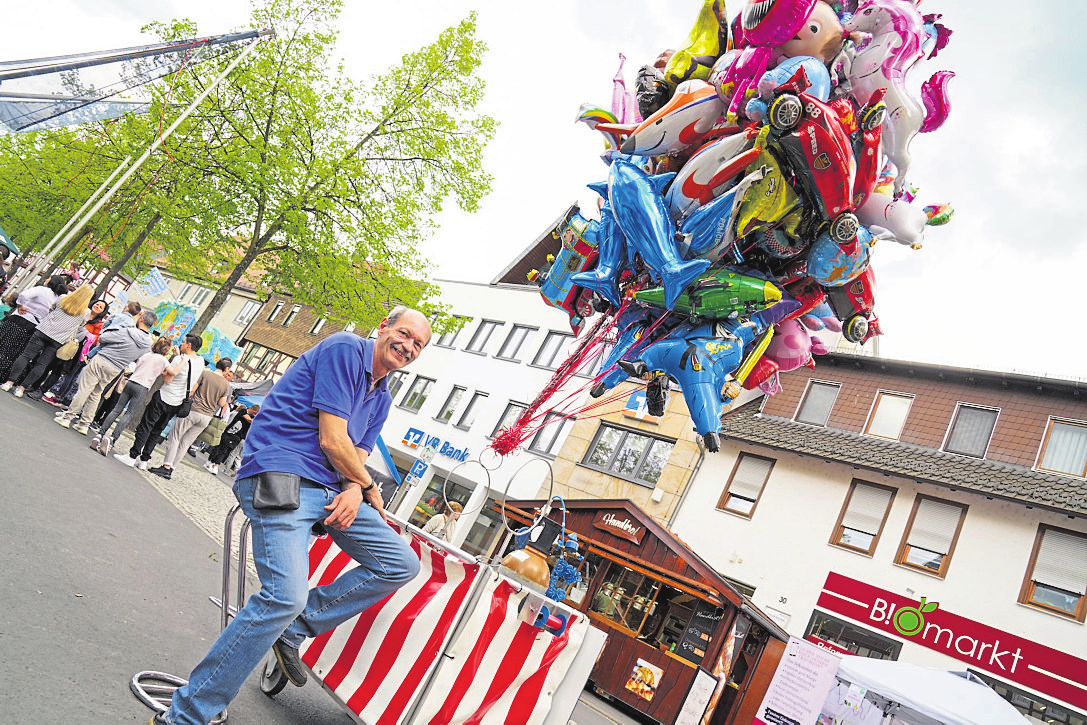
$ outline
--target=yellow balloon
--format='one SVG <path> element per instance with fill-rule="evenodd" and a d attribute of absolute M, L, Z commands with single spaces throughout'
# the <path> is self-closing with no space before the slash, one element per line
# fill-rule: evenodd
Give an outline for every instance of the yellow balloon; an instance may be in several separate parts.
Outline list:
<path fill-rule="evenodd" d="M 779 164 L 772 154 L 765 150 L 760 155 L 747 169 L 748 174 L 764 166 L 769 169 L 767 174 L 748 189 L 738 211 L 737 236 L 741 237 L 758 229 L 777 225 L 800 204 L 800 199 L 784 178 Z M 801 215 L 797 215 L 796 219 L 790 221 L 794 231 Z"/>
<path fill-rule="evenodd" d="M 673 54 L 664 71 L 665 81 L 673 88 L 680 83 L 693 78 L 706 80 L 715 61 L 727 48 L 728 40 L 728 23 L 724 0 L 704 0 L 703 5 L 691 30 L 684 48 Z"/>

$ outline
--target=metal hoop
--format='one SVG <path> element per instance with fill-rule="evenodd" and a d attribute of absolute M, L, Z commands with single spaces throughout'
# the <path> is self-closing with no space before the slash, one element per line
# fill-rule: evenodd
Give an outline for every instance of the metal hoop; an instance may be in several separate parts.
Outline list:
<path fill-rule="evenodd" d="M 478 461 L 483 467 L 491 471 L 495 471 L 504 463 L 505 457 L 501 456 L 491 448 L 488 447 L 483 450 Z M 481 460 L 482 456 L 488 452 L 494 459 L 494 463 L 493 467 L 488 465 Z"/>
<path fill-rule="evenodd" d="M 480 465 L 486 477 L 487 487 L 489 491 L 491 482 L 490 469 L 477 459 L 461 462 L 446 474 L 442 489 L 443 500 L 446 508 L 450 507 L 447 490 L 449 479 L 460 467 L 470 464 Z M 459 512 L 463 515 L 480 510 L 484 507 L 485 502 L 477 508 L 470 511 L 465 511 Z"/>
<path fill-rule="evenodd" d="M 540 458 L 532 458 L 521 465 L 508 480 L 506 485 L 502 491 L 501 509 L 503 524 L 504 528 L 510 533 L 515 535 L 519 533 L 509 526 L 505 503 L 508 490 L 514 479 L 529 465 L 535 462 L 541 462 L 547 467 L 549 483 L 549 488 L 546 500 L 545 508 L 550 502 L 554 494 L 554 476 L 553 469 L 550 462 L 546 459 Z M 540 515 L 534 518 L 528 529 L 534 528 L 544 517 L 542 510 Z"/>

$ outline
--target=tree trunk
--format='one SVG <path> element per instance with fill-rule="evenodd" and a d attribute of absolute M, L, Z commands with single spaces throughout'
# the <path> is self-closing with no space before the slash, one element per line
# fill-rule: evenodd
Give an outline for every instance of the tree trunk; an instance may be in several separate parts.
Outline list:
<path fill-rule="evenodd" d="M 62 261 L 66 259 L 93 230 L 91 227 L 87 227 L 75 238 L 70 241 L 59 254 L 55 256 L 49 267 L 40 275 L 37 284 L 41 284 L 54 274 Z"/>
<path fill-rule="evenodd" d="M 153 229 L 161 219 L 161 213 L 156 212 L 137 236 L 133 243 L 127 247 L 122 256 L 109 268 L 93 294 L 94 299 L 100 298 L 112 281 L 129 261 L 142 244 Z"/>
<path fill-rule="evenodd" d="M 200 335 L 209 324 L 212 319 L 217 313 L 242 276 L 260 253 L 263 246 L 259 241 L 253 241 L 247 250 L 245 255 L 234 268 L 228 277 L 217 290 L 211 301 L 189 331 L 192 334 Z"/>

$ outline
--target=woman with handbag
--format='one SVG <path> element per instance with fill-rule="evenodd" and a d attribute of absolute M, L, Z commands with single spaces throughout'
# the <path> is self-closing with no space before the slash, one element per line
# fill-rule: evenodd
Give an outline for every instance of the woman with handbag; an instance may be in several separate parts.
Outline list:
<path fill-rule="evenodd" d="M 140 357 L 135 363 L 135 368 L 120 392 L 115 405 L 102 422 L 100 435 L 92 439 L 91 447 L 96 449 L 104 456 L 108 454 L 130 422 L 133 417 L 141 411 L 150 394 L 150 388 L 168 364 L 166 356 L 171 347 L 169 339 L 159 337 L 153 344 L 151 351 Z M 112 438 L 109 434 L 109 429 L 116 423 Z"/>
<path fill-rule="evenodd" d="M 22 397 L 24 392 L 23 380 L 36 382 L 56 356 L 67 360 L 75 355 L 81 342 L 80 333 L 87 334 L 82 329 L 89 315 L 89 305 L 93 292 L 91 286 L 84 286 L 60 299 L 41 321 L 22 352 L 12 365 L 8 380 L 0 386 L 0 390 L 9 391 L 15 385 L 14 397 Z"/>
<path fill-rule="evenodd" d="M 148 469 L 149 472 L 165 479 L 170 479 L 173 471 L 188 448 L 227 404 L 230 392 L 229 383 L 223 374 L 232 364 L 232 359 L 224 357 L 216 362 L 215 369 L 202 374 L 191 395 L 191 407 L 186 415 L 182 415 L 185 411 L 179 411 L 174 425 L 166 442 L 165 458 L 162 465 Z"/>
<path fill-rule="evenodd" d="M 26 397 L 37 400 L 42 400 L 44 393 L 54 386 L 60 379 L 70 372 L 76 371 L 82 364 L 87 349 L 96 342 L 102 330 L 104 321 L 108 314 L 108 307 L 105 301 L 99 299 L 93 301 L 90 306 L 90 317 L 82 328 L 87 332 L 82 336 L 82 344 L 71 357 L 58 354 L 46 369 L 43 375 L 36 382 L 29 376 L 23 381 L 29 383 L 26 387 Z"/>

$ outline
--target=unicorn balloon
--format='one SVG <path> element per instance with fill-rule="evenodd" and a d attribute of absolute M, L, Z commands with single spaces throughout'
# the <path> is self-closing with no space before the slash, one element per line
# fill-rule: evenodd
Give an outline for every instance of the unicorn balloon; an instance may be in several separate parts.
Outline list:
<path fill-rule="evenodd" d="M 909 0 L 862 0 L 855 13 L 845 24 L 846 33 L 860 32 L 872 37 L 848 53 L 841 69 L 848 81 L 848 93 L 857 103 L 863 105 L 877 88 L 887 88 L 886 102 L 888 115 L 883 131 L 883 149 L 898 171 L 894 188 L 895 197 L 900 196 L 906 187 L 911 159 L 908 148 L 910 141 L 920 131 L 931 131 L 941 126 L 948 112 L 945 88 L 953 74 L 945 71 L 937 72 L 926 85 L 925 106 L 905 87 L 906 75 L 917 62 L 926 57 L 926 47 L 931 47 L 930 35 L 923 17 Z M 945 43 L 948 31 L 943 26 Z"/>

